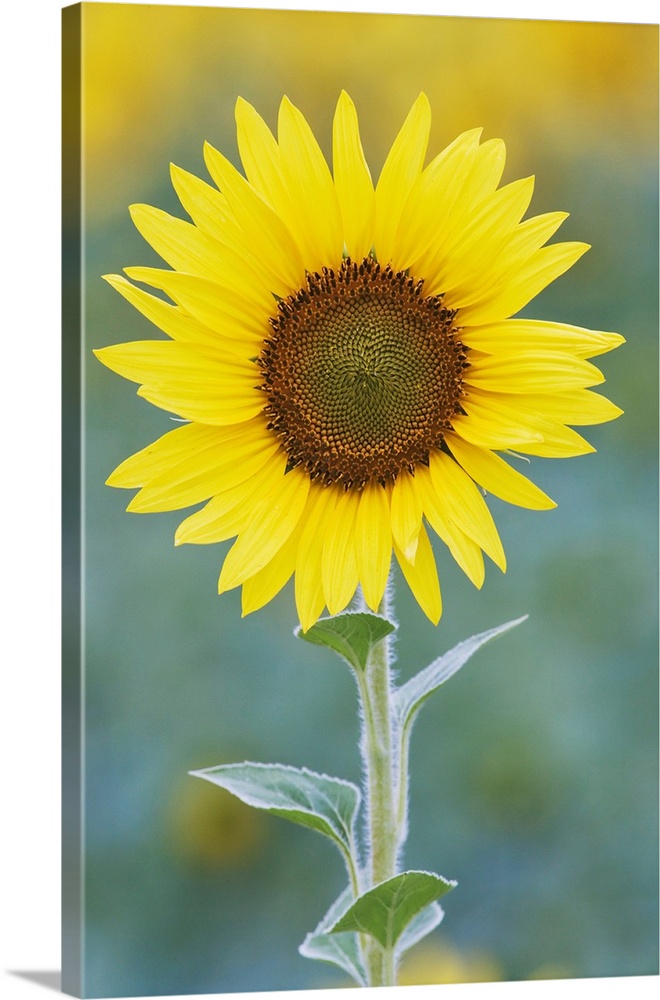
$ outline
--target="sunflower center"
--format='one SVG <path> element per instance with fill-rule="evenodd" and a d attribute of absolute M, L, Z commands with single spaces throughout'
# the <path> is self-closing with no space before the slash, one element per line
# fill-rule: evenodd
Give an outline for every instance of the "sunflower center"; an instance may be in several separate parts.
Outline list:
<path fill-rule="evenodd" d="M 278 303 L 278 314 L 271 318 L 272 334 L 266 341 L 258 362 L 262 370 L 269 427 L 281 440 L 291 467 L 303 465 L 311 477 L 360 489 L 370 480 L 393 481 L 402 469 L 428 462 L 431 450 L 440 445 L 453 417 L 459 413 L 466 353 L 452 324 L 456 313 L 443 307 L 441 296 L 422 296 L 422 283 L 367 258 L 359 265 L 346 259 L 338 270 L 324 268 L 322 274 L 308 275 L 305 287 Z"/>

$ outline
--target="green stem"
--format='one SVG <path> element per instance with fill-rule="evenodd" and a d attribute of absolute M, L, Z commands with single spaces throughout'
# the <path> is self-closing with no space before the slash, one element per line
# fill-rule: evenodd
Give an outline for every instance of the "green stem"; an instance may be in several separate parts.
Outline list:
<path fill-rule="evenodd" d="M 410 726 L 399 727 L 397 735 L 398 775 L 397 800 L 397 826 L 398 836 L 397 853 L 403 846 L 408 834 L 408 788 L 409 776 L 408 772 L 409 762 Z"/>
<path fill-rule="evenodd" d="M 363 720 L 363 731 L 361 748 L 366 782 L 368 837 L 369 850 L 363 891 L 394 876 L 397 872 L 397 853 L 403 838 L 399 825 L 400 807 L 397 792 L 399 777 L 399 740 L 395 737 L 391 705 L 391 662 L 389 641 L 388 636 L 374 647 L 368 659 L 366 669 L 358 678 Z M 395 985 L 394 957 L 391 951 L 385 951 L 372 939 L 368 939 L 364 951 L 370 986 Z M 379 610 L 383 615 L 387 614 L 385 597 Z"/>

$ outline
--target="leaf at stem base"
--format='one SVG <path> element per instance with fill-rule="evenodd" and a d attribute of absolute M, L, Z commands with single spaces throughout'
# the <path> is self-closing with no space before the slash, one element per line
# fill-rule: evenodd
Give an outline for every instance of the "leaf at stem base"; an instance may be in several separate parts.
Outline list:
<path fill-rule="evenodd" d="M 408 871 L 397 875 L 379 884 L 358 897 L 330 929 L 331 933 L 350 931 L 369 934 L 386 950 L 393 950 L 404 931 L 421 911 L 450 891 L 458 883 L 446 879 L 436 874 L 422 871 Z M 413 938 L 412 944 L 420 938 Z"/>
<path fill-rule="evenodd" d="M 325 961 L 338 966 L 350 975 L 359 986 L 367 986 L 367 975 L 362 962 L 357 934 L 353 932 L 329 933 L 330 929 L 346 911 L 353 899 L 351 889 L 349 885 L 333 904 L 314 931 L 308 934 L 299 948 L 300 954 L 306 958 Z"/>

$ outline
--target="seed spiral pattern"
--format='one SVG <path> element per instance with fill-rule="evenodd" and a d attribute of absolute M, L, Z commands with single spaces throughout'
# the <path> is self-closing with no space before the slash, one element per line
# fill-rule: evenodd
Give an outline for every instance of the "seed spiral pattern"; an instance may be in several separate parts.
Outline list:
<path fill-rule="evenodd" d="M 277 315 L 271 318 L 272 335 L 266 340 L 258 362 L 262 372 L 269 428 L 278 436 L 287 455 L 289 467 L 304 466 L 311 478 L 360 490 L 370 480 L 393 481 L 404 467 L 412 472 L 418 463 L 428 464 L 430 450 L 440 446 L 454 416 L 459 413 L 463 391 L 462 374 L 467 364 L 467 353 L 453 325 L 456 312 L 443 307 L 441 295 L 423 296 L 422 283 L 366 257 L 359 265 L 347 258 L 336 271 L 329 268 L 307 276 L 306 286 L 278 303 Z"/>

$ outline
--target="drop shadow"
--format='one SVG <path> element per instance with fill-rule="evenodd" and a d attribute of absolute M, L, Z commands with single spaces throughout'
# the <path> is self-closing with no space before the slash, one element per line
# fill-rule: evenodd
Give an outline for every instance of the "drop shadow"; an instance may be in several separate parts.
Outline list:
<path fill-rule="evenodd" d="M 6 970 L 12 975 L 25 979 L 45 988 L 61 993 L 61 970 Z"/>

